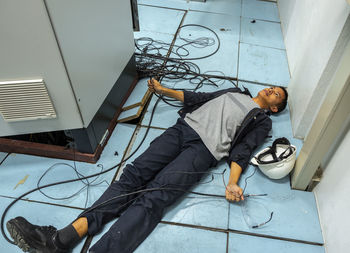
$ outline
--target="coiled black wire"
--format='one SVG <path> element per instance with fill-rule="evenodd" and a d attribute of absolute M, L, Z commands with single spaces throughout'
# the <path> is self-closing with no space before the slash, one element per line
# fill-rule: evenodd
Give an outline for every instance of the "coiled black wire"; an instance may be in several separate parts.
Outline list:
<path fill-rule="evenodd" d="M 211 56 L 218 52 L 220 48 L 220 40 L 216 32 L 209 28 L 198 24 L 187 24 L 180 27 L 181 29 L 178 40 L 181 44 L 174 44 L 171 50 L 169 57 L 163 55 L 163 51 L 167 51 L 171 43 L 167 43 L 149 38 L 142 37 L 135 40 L 136 54 L 136 66 L 140 77 L 162 76 L 165 82 L 170 82 L 178 80 L 186 80 L 192 87 L 186 87 L 186 90 L 191 90 L 195 91 L 206 85 L 218 86 L 218 82 L 223 82 L 226 80 L 237 86 L 235 82 L 236 78 L 226 77 L 221 71 L 209 71 L 202 73 L 199 66 L 192 61 L 200 60 Z M 198 27 L 214 35 L 214 38 L 210 37 L 206 37 L 192 38 L 193 36 L 184 37 L 181 33 L 186 27 Z M 212 52 L 206 55 L 195 57 L 191 57 L 189 47 L 202 48 L 216 46 Z M 163 63 L 166 59 L 166 63 L 164 66 Z"/>

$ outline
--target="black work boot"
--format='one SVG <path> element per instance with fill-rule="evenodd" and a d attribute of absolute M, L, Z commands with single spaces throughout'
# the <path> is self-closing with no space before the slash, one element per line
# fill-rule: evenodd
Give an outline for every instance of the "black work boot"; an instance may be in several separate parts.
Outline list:
<path fill-rule="evenodd" d="M 21 248 L 24 252 L 39 253 L 67 253 L 71 251 L 64 247 L 58 240 L 57 233 L 57 229 L 52 226 L 40 226 L 34 225 L 28 222 L 25 218 L 21 217 L 16 217 L 16 218 L 9 220 L 6 225 L 8 230 L 16 245 Z"/>

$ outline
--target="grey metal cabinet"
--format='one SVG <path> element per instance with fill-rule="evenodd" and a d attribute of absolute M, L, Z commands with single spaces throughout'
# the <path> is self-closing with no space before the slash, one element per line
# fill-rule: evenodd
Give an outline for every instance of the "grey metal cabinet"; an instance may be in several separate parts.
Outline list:
<path fill-rule="evenodd" d="M 88 127 L 93 118 L 133 55 L 134 49 L 130 0 L 29 0 L 0 0 L 0 137 L 4 136 Z M 36 117 L 33 107 L 39 107 L 38 112 L 44 110 L 50 103 L 44 103 L 40 109 L 41 95 L 32 92 L 24 95 L 30 102 L 16 98 L 18 93 L 29 89 L 21 89 L 10 94 L 6 89 L 1 90 L 7 84 L 12 90 L 11 82 L 22 88 L 21 83 L 30 80 L 42 80 L 42 84 L 46 89 L 46 97 L 51 103 L 54 113 L 46 114 Z M 17 111 L 29 112 L 27 118 L 23 117 L 16 120 L 16 115 Z M 4 115 L 9 115 L 9 121 Z"/>

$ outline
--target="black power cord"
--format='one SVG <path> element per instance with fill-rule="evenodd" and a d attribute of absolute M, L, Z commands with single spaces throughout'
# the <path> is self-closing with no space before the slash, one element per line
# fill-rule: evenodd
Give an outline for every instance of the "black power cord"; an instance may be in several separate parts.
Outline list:
<path fill-rule="evenodd" d="M 150 38 L 140 38 L 135 40 L 137 69 L 141 77 L 163 76 L 165 81 L 172 81 L 181 79 L 186 80 L 195 87 L 191 89 L 186 88 L 186 90 L 191 90 L 195 91 L 205 85 L 212 85 L 218 87 L 217 80 L 221 82 L 226 80 L 232 82 L 233 86 L 237 86 L 233 81 L 238 79 L 230 77 L 226 77 L 221 71 L 209 71 L 202 73 L 198 65 L 190 61 L 203 59 L 213 55 L 220 49 L 220 40 L 218 36 L 214 31 L 207 27 L 195 24 L 189 24 L 179 27 L 182 28 L 194 26 L 205 29 L 214 35 L 215 38 L 207 37 L 193 38 L 195 39 L 182 37 L 180 32 L 179 39 L 185 43 L 180 45 L 174 44 L 169 58 L 162 55 L 162 52 L 167 49 L 170 44 L 158 40 L 154 40 Z M 185 47 L 192 47 L 201 48 L 213 46 L 217 40 L 217 47 L 210 54 L 198 57 L 188 57 L 190 50 Z M 219 73 L 221 76 L 209 74 L 211 73 Z M 163 65 L 163 60 L 166 60 L 167 64 Z"/>

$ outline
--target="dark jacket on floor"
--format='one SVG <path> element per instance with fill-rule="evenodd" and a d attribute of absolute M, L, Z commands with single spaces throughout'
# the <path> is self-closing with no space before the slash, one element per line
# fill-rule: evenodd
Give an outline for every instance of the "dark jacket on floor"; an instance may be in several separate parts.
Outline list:
<path fill-rule="evenodd" d="M 230 156 L 226 159 L 230 167 L 231 162 L 235 162 L 240 165 L 243 170 L 247 167 L 251 156 L 256 147 L 262 144 L 267 136 L 272 127 L 272 122 L 265 109 L 255 108 L 250 111 L 244 119 L 240 127 L 237 131 L 231 145 Z M 178 113 L 183 119 L 187 113 L 191 113 L 205 103 L 227 92 L 239 92 L 251 96 L 250 92 L 246 89 L 243 91 L 238 88 L 231 88 L 209 93 L 184 91 L 184 106 Z"/>

